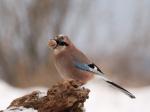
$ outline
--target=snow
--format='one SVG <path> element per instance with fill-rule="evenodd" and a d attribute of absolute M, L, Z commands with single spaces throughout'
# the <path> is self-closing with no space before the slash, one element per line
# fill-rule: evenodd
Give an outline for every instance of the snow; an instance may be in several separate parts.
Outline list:
<path fill-rule="evenodd" d="M 32 109 L 34 108 L 30 108 L 18 107 L 14 107 L 7 109 L 2 112 L 37 112 L 39 111 Z"/>
<path fill-rule="evenodd" d="M 38 98 L 41 98 L 47 95 L 47 92 L 44 92 L 38 91 Z"/>
<path fill-rule="evenodd" d="M 97 78 L 94 79 L 85 86 L 91 90 L 89 98 L 86 102 L 85 104 L 86 112 L 121 112 L 150 112 L 150 92 L 150 87 L 141 88 L 135 89 L 125 88 L 128 90 L 133 93 L 136 97 L 136 99 L 132 99 L 127 96 L 119 91 L 118 91 L 115 89 L 105 85 L 107 84 L 105 83 L 104 83 Z"/>
<path fill-rule="evenodd" d="M 150 110 L 150 87 L 139 88 L 137 89 L 125 88 L 128 90 L 133 93 L 136 97 L 136 99 L 132 99 L 127 96 L 119 91 L 108 86 L 106 86 L 106 84 L 102 82 L 96 78 L 97 79 L 94 79 L 85 86 L 91 90 L 89 98 L 86 102 L 85 105 L 86 112 L 149 112 Z M 9 106 L 10 102 L 16 98 L 17 98 L 28 93 L 30 93 L 34 90 L 45 91 L 48 89 L 44 88 L 38 88 L 20 89 L 12 87 L 4 82 L 2 81 L 0 81 L 0 110 L 2 110 L 7 109 L 4 112 L 12 112 L 12 108 L 11 108 L 8 109 L 5 108 Z M 23 107 L 18 107 L 20 108 L 16 108 L 15 112 L 19 112 L 19 110 L 23 110 L 23 112 L 36 112 L 38 111 L 31 108 L 27 109 Z M 39 92 L 38 96 L 40 97 L 44 97 L 46 94 L 46 92 Z M 12 107 L 14 108 L 13 111 L 14 112 L 15 107 Z"/>
<path fill-rule="evenodd" d="M 23 89 L 16 88 L 12 87 L 6 83 L 4 81 L 0 80 L 0 110 L 2 110 L 6 109 L 13 100 L 17 98 L 30 93 L 37 90 L 41 91 L 43 92 L 39 92 L 38 96 L 41 97 L 45 96 L 46 94 L 47 89 L 43 87 L 38 87 Z"/>

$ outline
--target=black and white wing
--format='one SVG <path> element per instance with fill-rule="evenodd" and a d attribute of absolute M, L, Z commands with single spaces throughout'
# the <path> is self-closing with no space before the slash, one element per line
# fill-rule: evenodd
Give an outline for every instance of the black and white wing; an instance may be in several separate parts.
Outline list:
<path fill-rule="evenodd" d="M 99 66 L 97 66 L 93 63 L 89 64 L 77 63 L 75 63 L 75 67 L 81 70 L 82 70 L 86 71 L 91 72 L 100 76 L 101 80 L 102 79 L 109 84 L 118 89 L 127 95 L 131 98 L 136 98 L 134 95 L 122 87 L 115 83 L 111 81 L 105 77 L 103 72 L 97 67 Z"/>

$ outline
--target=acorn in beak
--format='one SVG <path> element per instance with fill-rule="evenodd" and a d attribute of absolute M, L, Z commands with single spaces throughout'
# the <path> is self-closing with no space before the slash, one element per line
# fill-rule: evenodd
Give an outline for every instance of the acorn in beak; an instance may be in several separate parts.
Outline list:
<path fill-rule="evenodd" d="M 55 39 L 50 39 L 48 42 L 49 49 L 50 48 L 55 49 L 57 47 L 57 43 Z"/>

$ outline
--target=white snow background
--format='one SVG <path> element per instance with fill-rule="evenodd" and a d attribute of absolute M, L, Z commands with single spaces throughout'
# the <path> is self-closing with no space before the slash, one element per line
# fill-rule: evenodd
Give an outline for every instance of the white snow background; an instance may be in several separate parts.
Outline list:
<path fill-rule="evenodd" d="M 20 89 L 18 88 L 12 87 L 6 83 L 4 81 L 0 80 L 0 110 L 2 110 L 6 109 L 13 100 L 17 98 L 22 97 L 22 96 L 30 93 L 34 91 L 38 91 L 37 90 L 42 92 L 46 92 L 48 90 L 44 87 L 37 87 L 24 89 Z M 40 95 L 39 97 L 41 97 Z"/>

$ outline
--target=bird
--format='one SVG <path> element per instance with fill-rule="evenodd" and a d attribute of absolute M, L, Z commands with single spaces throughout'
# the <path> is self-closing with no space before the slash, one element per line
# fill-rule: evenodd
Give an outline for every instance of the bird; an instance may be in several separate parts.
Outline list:
<path fill-rule="evenodd" d="M 64 80 L 66 79 L 71 80 L 69 79 L 78 80 L 84 83 L 85 84 L 89 82 L 91 80 L 96 76 L 103 80 L 108 84 L 119 90 L 128 96 L 133 99 L 136 98 L 133 94 L 119 85 L 108 79 L 106 75 L 103 71 L 81 51 L 77 48 L 69 38 L 68 36 L 64 35 L 58 35 L 48 40 L 48 45 L 52 50 L 54 52 L 52 52 L 54 59 L 54 63 L 56 68 L 58 72 Z"/>

